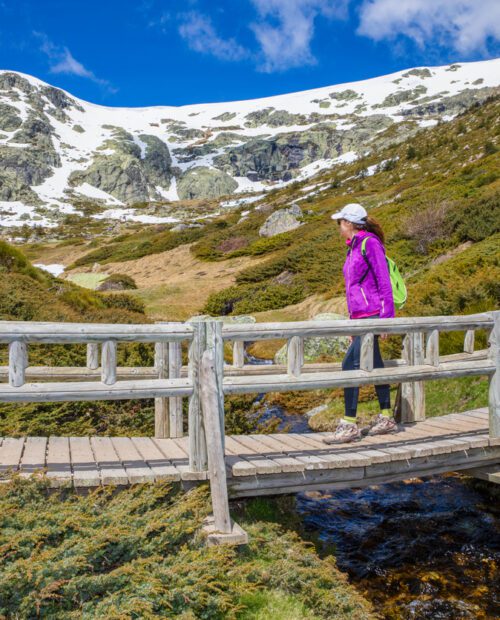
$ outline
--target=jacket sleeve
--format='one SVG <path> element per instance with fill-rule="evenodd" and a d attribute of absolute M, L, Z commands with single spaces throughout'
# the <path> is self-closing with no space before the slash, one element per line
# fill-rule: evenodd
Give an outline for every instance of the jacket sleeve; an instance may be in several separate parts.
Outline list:
<path fill-rule="evenodd" d="M 395 316 L 395 309 L 389 271 L 384 248 L 381 242 L 377 239 L 370 237 L 366 243 L 365 247 L 366 253 L 366 258 L 373 270 L 379 295 L 381 302 L 381 307 L 380 318 L 391 318 Z"/>

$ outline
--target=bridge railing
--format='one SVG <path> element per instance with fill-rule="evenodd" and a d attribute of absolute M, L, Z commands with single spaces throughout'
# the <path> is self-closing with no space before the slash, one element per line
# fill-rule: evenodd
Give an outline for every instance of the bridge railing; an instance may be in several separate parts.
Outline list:
<path fill-rule="evenodd" d="M 490 434 L 500 437 L 500 311 L 464 316 L 412 317 L 406 318 L 242 324 L 223 325 L 221 321 L 135 325 L 45 323 L 0 321 L 0 342 L 9 346 L 9 364 L 0 370 L 0 402 L 40 402 L 155 398 L 155 437 L 181 437 L 183 433 L 183 398 L 188 398 L 189 464 L 193 472 L 207 471 L 207 442 L 210 438 L 210 428 L 206 434 L 200 401 L 202 356 L 206 350 L 211 353 L 222 440 L 224 444 L 224 395 L 229 394 L 258 393 L 349 387 L 370 384 L 401 384 L 400 416 L 405 423 L 425 419 L 424 381 L 478 375 L 490 376 Z M 361 336 L 360 370 L 341 371 L 340 364 L 304 364 L 304 338 L 334 336 Z M 83 344 L 87 346 L 86 367 L 33 367 L 28 365 L 30 344 Z M 267 339 L 284 339 L 287 343 L 288 360 L 286 365 L 245 366 L 245 343 Z M 155 361 L 152 367 L 117 367 L 117 344 L 129 342 L 154 343 Z M 381 334 L 398 334 L 404 336 L 401 358 L 386 361 L 383 369 L 373 368 L 374 337 Z M 463 353 L 441 356 L 439 349 L 440 332 L 465 331 Z M 489 350 L 476 351 L 474 345 L 476 330 L 486 330 L 490 335 Z M 224 362 L 224 344 L 233 343 L 232 365 Z M 182 342 L 188 345 L 188 362 L 182 366 Z"/>
<path fill-rule="evenodd" d="M 499 367 L 500 311 L 464 316 L 407 317 L 409 318 L 241 324 L 224 325 L 214 322 L 206 327 L 212 335 L 207 340 L 207 348 L 214 350 L 214 364 L 219 388 L 219 414 L 223 420 L 223 394 L 239 394 L 350 387 L 374 384 L 401 384 L 401 395 L 399 413 L 403 422 L 412 422 L 425 419 L 425 399 L 424 382 L 429 380 L 482 375 L 490 376 L 490 434 L 500 436 L 500 371 Z M 304 339 L 311 337 L 333 337 L 337 336 L 361 336 L 360 370 L 341 371 L 340 364 L 304 364 Z M 267 339 L 278 339 L 287 341 L 287 365 L 279 367 L 268 366 L 250 367 L 244 364 L 244 343 Z M 402 358 L 386 361 L 384 369 L 373 368 L 374 336 L 383 334 L 403 335 Z M 463 352 L 451 355 L 441 355 L 439 349 L 440 332 L 465 332 Z M 489 335 L 489 350 L 474 351 L 475 335 L 476 330 L 485 330 Z M 233 342 L 233 364 L 224 366 L 224 342 Z"/>

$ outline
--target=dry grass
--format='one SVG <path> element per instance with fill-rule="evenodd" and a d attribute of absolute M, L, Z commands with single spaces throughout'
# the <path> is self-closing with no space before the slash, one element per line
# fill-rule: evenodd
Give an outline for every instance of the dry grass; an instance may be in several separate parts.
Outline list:
<path fill-rule="evenodd" d="M 222 262 L 203 262 L 194 257 L 190 250 L 191 245 L 184 245 L 169 251 L 126 262 L 108 263 L 101 268 L 108 274 L 123 273 L 126 265 L 126 274 L 133 278 L 139 288 L 133 294 L 141 299 L 146 305 L 146 313 L 154 320 L 185 320 L 200 311 L 211 293 L 216 292 L 234 284 L 236 275 L 242 270 L 261 263 L 265 258 L 238 257 Z"/>

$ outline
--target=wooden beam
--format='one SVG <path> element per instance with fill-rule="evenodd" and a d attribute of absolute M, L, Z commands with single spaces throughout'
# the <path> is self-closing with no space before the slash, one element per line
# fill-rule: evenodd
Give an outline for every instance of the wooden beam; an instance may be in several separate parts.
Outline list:
<path fill-rule="evenodd" d="M 245 344 L 243 340 L 238 340 L 233 343 L 233 366 L 236 368 L 243 368 L 244 364 Z"/>
<path fill-rule="evenodd" d="M 155 431 L 154 436 L 157 438 L 164 438 L 169 437 L 170 433 L 168 405 L 168 401 L 165 397 L 155 398 L 154 404 L 155 406 Z M 158 379 L 166 379 L 168 376 L 168 365 L 169 343 L 160 342 L 155 344 L 155 371 Z"/>
<path fill-rule="evenodd" d="M 475 340 L 475 331 L 474 329 L 470 329 L 466 331 L 464 339 L 464 352 L 469 354 L 474 352 Z"/>
<path fill-rule="evenodd" d="M 87 343 L 87 361 L 86 363 L 87 369 L 94 370 L 99 368 L 99 343 Z"/>
<path fill-rule="evenodd" d="M 425 349 L 426 353 L 425 358 L 425 362 L 431 366 L 438 367 L 440 362 L 439 347 L 439 330 L 435 329 L 426 333 L 426 345 Z"/>
<path fill-rule="evenodd" d="M 190 324 L 193 331 L 193 338 L 189 346 L 188 359 L 189 357 L 188 366 L 189 379 L 193 389 L 189 402 L 188 424 L 189 440 L 189 466 L 191 471 L 198 472 L 206 471 L 207 467 L 207 455 L 206 448 L 205 429 L 201 407 L 200 396 L 200 369 L 202 356 L 206 346 L 206 326 L 204 322 L 194 322 Z"/>
<path fill-rule="evenodd" d="M 360 366 L 360 370 L 367 372 L 372 372 L 374 365 L 374 333 L 367 333 L 361 336 Z"/>
<path fill-rule="evenodd" d="M 226 479 L 226 471 L 219 414 L 218 387 L 217 369 L 215 355 L 213 350 L 208 350 L 203 353 L 201 368 L 201 378 L 200 383 L 203 414 L 206 429 L 211 429 L 207 435 L 207 450 L 213 511 L 216 530 L 222 533 L 230 533 L 232 529 L 229 508 Z"/>
<path fill-rule="evenodd" d="M 489 339 L 489 357 L 493 366 L 494 371 L 490 378 L 489 389 L 489 430 L 490 436 L 496 438 L 500 437 L 500 311 L 496 311 L 491 313 L 494 323 Z"/>
<path fill-rule="evenodd" d="M 24 385 L 25 381 L 25 371 L 28 364 L 28 359 L 27 346 L 25 342 L 17 340 L 10 343 L 9 346 L 9 384 L 13 387 L 19 387 Z"/>
<path fill-rule="evenodd" d="M 376 369 L 369 373 L 358 370 L 337 372 L 320 372 L 308 374 L 303 374 L 298 378 L 287 375 L 232 376 L 224 378 L 224 390 L 225 394 L 242 393 L 251 393 L 298 390 L 338 388 L 375 384 L 396 383 L 442 379 L 457 377 L 489 375 L 493 373 L 494 367 L 491 361 L 485 360 L 475 360 L 470 362 L 451 362 L 436 368 L 425 364 L 418 366 Z"/>
<path fill-rule="evenodd" d="M 369 319 L 326 321 L 309 321 L 281 323 L 229 324 L 223 326 L 223 339 L 228 340 L 237 340 L 252 341 L 264 339 L 288 339 L 294 336 L 312 337 L 360 335 L 369 332 L 376 334 L 402 334 L 429 331 L 435 329 L 442 331 L 456 331 L 470 329 L 489 329 L 492 325 L 492 318 L 486 313 L 473 315 L 457 316 L 416 317 L 408 317 L 385 319 Z"/>
<path fill-rule="evenodd" d="M 225 447 L 225 424 L 224 401 L 223 381 L 224 379 L 224 342 L 222 336 L 222 329 L 223 323 L 219 320 L 206 321 L 206 349 L 213 353 L 215 368 L 216 387 L 218 398 L 218 403 L 219 420 L 223 447 Z M 206 428 L 207 433 L 211 433 L 211 429 Z"/>
<path fill-rule="evenodd" d="M 107 385 L 113 385 L 116 381 L 117 355 L 117 345 L 116 341 L 108 340 L 103 343 L 102 348 L 102 382 Z"/>
<path fill-rule="evenodd" d="M 175 323 L 163 323 L 155 325 L 136 324 L 70 323 L 32 322 L 18 321 L 0 321 L 0 343 L 7 343 L 21 339 L 26 342 L 49 343 L 74 343 L 105 342 L 109 340 L 132 342 L 142 342 L 179 341 L 192 339 L 193 331 L 189 324 Z"/>
<path fill-rule="evenodd" d="M 159 380 L 130 381 L 122 381 L 109 385 L 99 382 L 29 383 L 16 388 L 6 384 L 0 384 L 0 402 L 48 402 L 139 399 L 152 398 L 162 396 L 188 396 L 192 394 L 192 385 L 188 379 L 166 380 Z"/>
<path fill-rule="evenodd" d="M 287 364 L 288 374 L 295 377 L 299 377 L 301 374 L 304 361 L 304 342 L 302 338 L 298 336 L 293 336 L 287 342 Z"/>
<path fill-rule="evenodd" d="M 182 399 L 181 397 L 171 397 L 169 400 L 169 415 L 170 437 L 183 437 L 183 422 Z M 176 379 L 181 377 L 182 365 L 182 350 L 180 342 L 173 342 L 168 345 L 169 350 L 168 363 L 168 374 L 170 379 Z"/>

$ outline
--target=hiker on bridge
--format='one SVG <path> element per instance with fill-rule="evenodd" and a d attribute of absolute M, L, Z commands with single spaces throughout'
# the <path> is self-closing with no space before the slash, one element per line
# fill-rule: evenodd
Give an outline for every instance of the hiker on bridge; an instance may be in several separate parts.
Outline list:
<path fill-rule="evenodd" d="M 332 215 L 332 219 L 338 222 L 340 233 L 345 240 L 348 247 L 346 260 L 343 269 L 349 315 L 351 319 L 378 318 L 391 318 L 396 315 L 388 265 L 386 259 L 384 244 L 384 234 L 379 224 L 369 216 L 363 205 L 352 203 L 344 206 L 342 210 Z M 398 429 L 390 406 L 390 385 L 376 385 L 376 391 L 381 412 L 372 422 L 369 427 L 361 430 L 356 421 L 359 387 L 344 388 L 345 416 L 339 423 L 333 435 L 325 440 L 325 443 L 343 443 L 361 440 L 362 434 L 374 435 L 394 432 Z M 342 364 L 342 370 L 360 370 L 361 337 L 353 337 Z M 379 336 L 374 337 L 374 368 L 384 368 L 379 346 Z"/>

